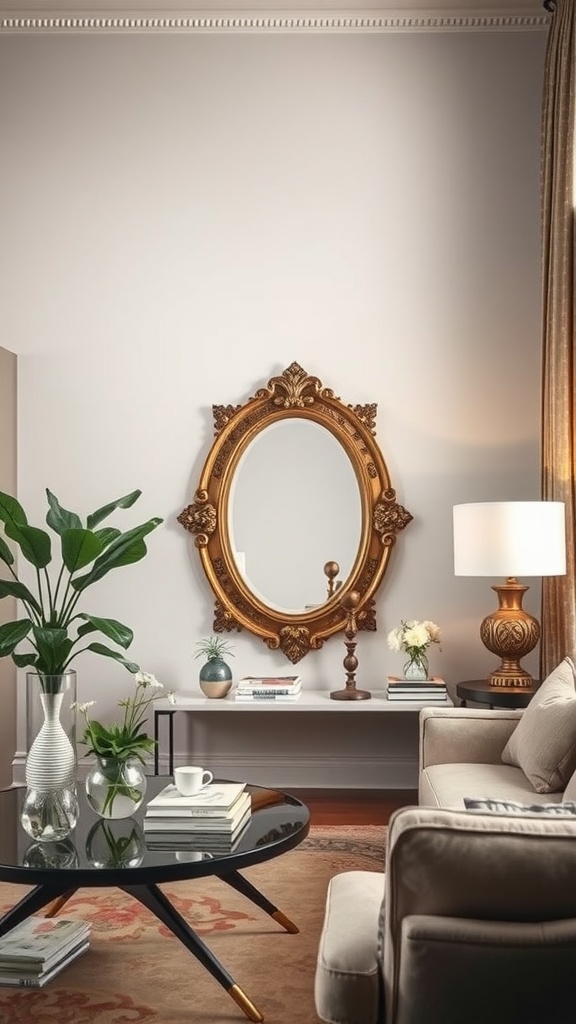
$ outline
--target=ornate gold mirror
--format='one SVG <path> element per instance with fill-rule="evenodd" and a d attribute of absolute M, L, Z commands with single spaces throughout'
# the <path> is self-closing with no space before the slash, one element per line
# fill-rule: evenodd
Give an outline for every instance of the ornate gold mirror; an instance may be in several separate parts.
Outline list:
<path fill-rule="evenodd" d="M 295 362 L 241 406 L 213 406 L 215 437 L 192 502 L 177 518 L 194 536 L 205 574 L 216 596 L 214 630 L 220 632 L 245 628 L 261 637 L 270 649 L 281 649 L 293 664 L 345 626 L 346 615 L 341 602 L 353 591 L 359 595 L 356 618 L 359 629 L 376 629 L 374 593 L 381 582 L 396 535 L 413 519 L 409 512 L 397 502 L 384 459 L 375 440 L 376 404 L 347 406 L 316 377 L 310 376 Z"/>

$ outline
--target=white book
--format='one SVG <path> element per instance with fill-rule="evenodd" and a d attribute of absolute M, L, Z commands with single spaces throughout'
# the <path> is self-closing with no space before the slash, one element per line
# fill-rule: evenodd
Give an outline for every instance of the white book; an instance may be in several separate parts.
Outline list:
<path fill-rule="evenodd" d="M 169 784 L 156 796 L 147 801 L 147 811 L 163 808 L 169 809 L 179 816 L 184 816 L 187 811 L 192 818 L 201 811 L 208 812 L 216 815 L 228 810 L 239 797 L 246 787 L 245 781 L 238 783 L 210 783 L 196 794 L 189 796 L 182 796 L 173 783 Z"/>
<path fill-rule="evenodd" d="M 146 848 L 152 850 L 188 850 L 208 852 L 229 852 L 234 849 L 251 819 L 251 815 L 249 811 L 240 822 L 232 834 L 214 833 L 195 833 L 169 830 L 146 833 Z"/>
<path fill-rule="evenodd" d="M 49 918 L 33 915 L 13 928 L 0 938 L 0 967 L 13 962 L 23 962 L 42 965 L 86 937 L 90 930 L 90 925 L 84 921 L 57 917 Z"/>
<path fill-rule="evenodd" d="M 258 697 L 289 695 L 293 696 L 301 692 L 301 685 L 299 684 L 293 688 L 287 687 L 280 687 L 267 689 L 263 688 L 257 688 L 238 686 L 236 690 L 236 695 L 254 695 Z"/>
<path fill-rule="evenodd" d="M 236 691 L 235 700 L 239 702 L 259 702 L 263 703 L 270 702 L 295 702 L 300 698 L 300 693 L 295 693 L 279 694 L 275 693 L 267 694 L 263 693 L 243 694 Z"/>
<path fill-rule="evenodd" d="M 250 676 L 242 677 L 238 682 L 238 687 L 241 688 L 249 687 L 255 689 L 266 689 L 288 688 L 293 689 L 301 685 L 301 677 L 298 675 L 277 675 L 273 676 Z"/>
<path fill-rule="evenodd" d="M 169 830 L 193 833 L 208 833 L 215 832 L 224 834 L 233 832 L 237 825 L 251 809 L 251 801 L 249 793 L 245 793 L 234 805 L 234 813 L 226 816 L 216 817 L 204 816 L 197 818 L 190 816 L 182 817 L 176 816 L 168 817 L 164 815 L 156 816 L 147 812 L 144 817 L 143 822 L 144 832 L 165 831 Z"/>
<path fill-rule="evenodd" d="M 16 971 L 10 972 L 0 969 L 0 986 L 24 987 L 29 988 L 41 988 L 60 973 L 67 966 L 72 963 L 88 950 L 90 945 L 89 941 L 86 941 L 82 944 L 74 948 L 69 954 L 59 961 L 49 969 L 38 974 L 28 973 L 24 972 L 20 973 Z"/>

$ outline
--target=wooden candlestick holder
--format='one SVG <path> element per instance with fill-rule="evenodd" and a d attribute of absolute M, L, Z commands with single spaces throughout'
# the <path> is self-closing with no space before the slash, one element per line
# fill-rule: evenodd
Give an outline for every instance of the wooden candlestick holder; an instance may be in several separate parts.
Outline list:
<path fill-rule="evenodd" d="M 330 693 L 330 698 L 336 700 L 363 700 L 372 698 L 370 691 L 356 689 L 355 674 L 358 664 L 358 660 L 355 654 L 357 626 L 356 619 L 356 610 L 360 600 L 360 596 L 355 590 L 344 596 L 341 603 L 346 615 L 346 627 L 344 632 L 345 638 L 346 655 L 342 662 L 346 673 L 346 681 L 345 688 Z"/>

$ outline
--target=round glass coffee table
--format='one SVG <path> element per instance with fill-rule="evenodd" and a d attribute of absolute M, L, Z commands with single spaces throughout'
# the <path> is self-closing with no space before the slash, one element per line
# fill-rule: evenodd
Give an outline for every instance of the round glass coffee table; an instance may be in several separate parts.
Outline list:
<path fill-rule="evenodd" d="M 302 802 L 278 790 L 249 785 L 253 815 L 231 851 L 196 849 L 192 838 L 180 840 L 176 847 L 160 848 L 158 833 L 144 835 L 142 824 L 146 803 L 129 819 L 105 821 L 94 814 L 85 799 L 83 783 L 78 783 L 80 817 L 76 828 L 67 839 L 52 843 L 33 842 L 19 823 L 25 788 L 15 788 L 0 792 L 0 881 L 35 886 L 14 907 L 0 918 L 0 936 L 25 919 L 48 906 L 47 915 L 54 916 L 78 888 L 116 886 L 143 904 L 170 929 L 228 993 L 251 1021 L 263 1021 L 263 1015 L 158 887 L 162 883 L 216 876 L 246 897 L 291 933 L 299 932 L 297 926 L 239 873 L 241 869 L 271 859 L 298 846 L 307 836 L 310 826 L 310 813 Z M 167 777 L 152 777 L 148 779 L 147 799 L 157 794 L 167 783 Z"/>

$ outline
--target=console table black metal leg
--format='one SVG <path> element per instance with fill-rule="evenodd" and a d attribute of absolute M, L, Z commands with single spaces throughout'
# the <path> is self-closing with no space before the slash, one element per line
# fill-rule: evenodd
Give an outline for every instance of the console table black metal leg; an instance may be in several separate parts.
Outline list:
<path fill-rule="evenodd" d="M 154 884 L 118 887 L 140 902 L 156 916 L 186 947 L 225 990 L 242 1010 L 248 1019 L 255 1022 L 261 1022 L 265 1019 L 262 1014 L 210 951 L 181 915 L 176 910 L 162 891 Z"/>
<path fill-rule="evenodd" d="M 275 906 L 257 889 L 249 882 L 237 870 L 226 874 L 221 874 L 217 876 L 247 898 L 270 916 L 285 929 L 288 933 L 293 934 L 299 933 L 299 928 L 280 910 Z"/>
<path fill-rule="evenodd" d="M 68 886 L 48 885 L 39 885 L 24 896 L 15 906 L 0 918 L 0 937 L 8 931 L 25 920 L 51 902 L 59 897 L 72 895 L 75 890 L 71 891 Z"/>
<path fill-rule="evenodd" d="M 154 737 L 155 741 L 154 762 L 154 771 L 155 775 L 159 775 L 159 722 L 160 716 L 168 716 L 168 736 L 169 774 L 173 775 L 174 759 L 174 718 L 175 710 L 154 710 Z"/>

